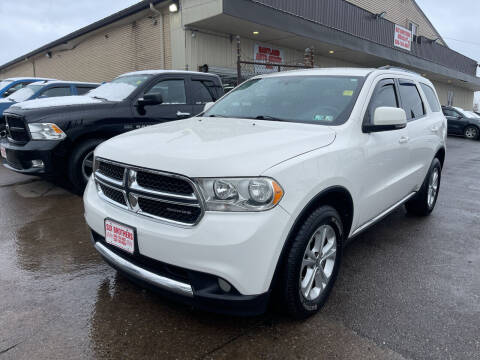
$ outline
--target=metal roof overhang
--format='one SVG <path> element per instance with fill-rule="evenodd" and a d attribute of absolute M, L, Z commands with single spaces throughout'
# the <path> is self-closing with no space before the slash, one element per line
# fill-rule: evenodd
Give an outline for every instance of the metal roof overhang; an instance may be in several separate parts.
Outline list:
<path fill-rule="evenodd" d="M 191 28 L 206 29 L 211 31 L 232 34 L 262 42 L 303 50 L 308 47 L 314 46 L 316 54 L 331 57 L 369 67 L 377 67 L 385 65 L 393 65 L 408 68 L 423 74 L 430 79 L 445 82 L 474 91 L 480 91 L 480 78 L 459 71 L 420 57 L 361 38 L 351 34 L 310 21 L 297 16 L 270 8 L 251 1 L 223 0 L 223 13 L 186 25 Z M 253 36 L 253 31 L 259 31 L 259 35 Z M 336 51 L 333 55 L 328 54 L 330 50 Z"/>

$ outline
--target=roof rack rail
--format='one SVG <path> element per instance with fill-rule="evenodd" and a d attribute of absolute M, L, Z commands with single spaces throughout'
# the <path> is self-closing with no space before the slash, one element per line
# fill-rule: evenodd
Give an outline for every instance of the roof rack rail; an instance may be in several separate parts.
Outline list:
<path fill-rule="evenodd" d="M 380 70 L 393 70 L 402 71 L 414 74 L 420 76 L 420 74 L 416 72 L 405 68 L 393 66 L 387 65 L 377 68 Z"/>

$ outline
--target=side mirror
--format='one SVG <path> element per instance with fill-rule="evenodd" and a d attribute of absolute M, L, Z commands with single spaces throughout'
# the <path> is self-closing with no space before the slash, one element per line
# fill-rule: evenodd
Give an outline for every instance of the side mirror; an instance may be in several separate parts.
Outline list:
<path fill-rule="evenodd" d="M 209 110 L 215 103 L 213 102 L 209 102 L 205 104 L 204 107 L 203 112 L 205 112 Z"/>
<path fill-rule="evenodd" d="M 380 107 L 375 110 L 373 118 L 373 124 L 368 124 L 363 126 L 363 131 L 367 133 L 374 132 L 388 131 L 401 129 L 407 127 L 407 119 L 406 112 L 402 109 L 394 107 Z"/>
<path fill-rule="evenodd" d="M 137 102 L 138 107 L 139 106 L 146 106 L 159 105 L 163 103 L 163 98 L 161 94 L 145 94 L 143 98 L 139 98 Z"/>

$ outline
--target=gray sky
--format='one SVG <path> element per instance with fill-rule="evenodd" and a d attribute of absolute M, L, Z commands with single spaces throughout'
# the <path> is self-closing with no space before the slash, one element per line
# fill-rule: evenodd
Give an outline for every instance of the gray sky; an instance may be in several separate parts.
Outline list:
<path fill-rule="evenodd" d="M 138 0 L 82 0 L 78 1 L 66 0 L 0 0 L 0 30 L 1 38 L 0 65 L 82 27 L 138 2 Z M 480 11 L 480 0 L 457 0 L 453 1 L 439 0 L 416 0 L 451 48 L 468 56 L 480 62 L 480 23 L 479 19 Z"/>
<path fill-rule="evenodd" d="M 1 36 L 0 65 L 5 63 L 40 47 L 63 36 L 123 9 L 140 1 L 137 0 L 11 0 L 0 0 L 0 32 Z"/>

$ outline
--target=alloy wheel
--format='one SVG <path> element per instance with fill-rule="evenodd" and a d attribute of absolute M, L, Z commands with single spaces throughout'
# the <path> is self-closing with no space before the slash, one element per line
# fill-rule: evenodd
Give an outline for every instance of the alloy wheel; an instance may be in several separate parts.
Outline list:
<path fill-rule="evenodd" d="M 337 236 L 335 231 L 331 225 L 322 225 L 314 232 L 308 243 L 304 254 L 300 272 L 299 288 L 302 295 L 307 301 L 316 301 L 327 286 L 332 276 L 336 260 L 337 244 Z"/>
<path fill-rule="evenodd" d="M 438 168 L 434 168 L 429 180 L 427 202 L 430 209 L 432 208 L 434 204 L 438 194 L 439 182 L 440 177 L 440 173 Z"/>
<path fill-rule="evenodd" d="M 467 137 L 469 139 L 476 139 L 478 136 L 478 130 L 474 127 L 468 127 L 465 131 L 465 137 Z"/>

